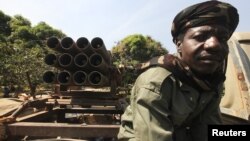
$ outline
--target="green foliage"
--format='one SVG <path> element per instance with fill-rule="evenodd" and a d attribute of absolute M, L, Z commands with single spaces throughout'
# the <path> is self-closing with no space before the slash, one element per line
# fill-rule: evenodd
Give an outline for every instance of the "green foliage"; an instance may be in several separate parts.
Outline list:
<path fill-rule="evenodd" d="M 164 48 L 162 47 L 161 43 L 154 40 L 149 36 L 144 36 L 140 34 L 136 34 L 134 35 L 130 35 L 126 37 L 122 40 L 114 47 L 112 49 L 112 54 L 114 58 L 114 63 L 116 64 L 135 65 L 142 62 L 146 61 L 153 57 L 161 55 L 168 53 L 168 51 Z"/>
<path fill-rule="evenodd" d="M 0 13 L 0 35 L 8 36 L 11 32 L 11 30 L 9 24 L 8 24 L 11 18 L 12 17 L 5 15 L 1 10 Z"/>
<path fill-rule="evenodd" d="M 145 62 L 146 61 L 153 57 L 162 55 L 168 53 L 166 49 L 162 47 L 161 43 L 154 40 L 149 36 L 144 36 L 140 34 L 136 34 L 134 35 L 130 35 L 126 37 L 122 40 L 114 47 L 112 48 L 112 52 L 114 64 L 118 66 L 121 70 L 122 74 L 122 84 L 124 87 L 128 87 L 128 89 L 130 88 L 130 84 L 132 84 L 135 80 L 137 76 L 133 70 L 133 66 L 135 66 L 139 63 Z"/>
<path fill-rule="evenodd" d="M 39 43 L 41 46 L 46 45 L 45 43 L 48 38 L 52 36 L 57 36 L 55 37 L 61 38 L 65 37 L 65 34 L 62 33 L 62 31 L 55 29 L 54 29 L 50 26 L 45 23 L 45 22 L 41 22 L 39 23 L 35 26 L 32 29 L 32 33 L 36 35 L 35 36 L 41 41 Z"/>
<path fill-rule="evenodd" d="M 20 15 L 15 15 L 12 19 L 11 17 L 10 24 L 12 31 L 14 31 L 18 28 L 22 27 L 23 26 L 31 27 L 31 22 L 27 19 L 23 17 Z"/>
<path fill-rule="evenodd" d="M 45 56 L 48 51 L 45 47 L 46 45 L 46 41 L 49 37 L 54 36 L 61 37 L 65 37 L 65 34 L 58 30 L 54 29 L 48 25 L 44 22 L 42 22 L 37 25 L 33 27 L 31 26 L 31 22 L 23 17 L 19 15 L 12 17 L 6 15 L 0 11 L 0 51 L 0 81 L 1 85 L 6 85 L 13 84 L 18 86 L 22 88 L 29 86 L 27 79 L 26 73 L 29 73 L 32 85 L 38 85 L 42 83 L 42 76 L 43 72 L 48 68 L 43 61 Z"/>

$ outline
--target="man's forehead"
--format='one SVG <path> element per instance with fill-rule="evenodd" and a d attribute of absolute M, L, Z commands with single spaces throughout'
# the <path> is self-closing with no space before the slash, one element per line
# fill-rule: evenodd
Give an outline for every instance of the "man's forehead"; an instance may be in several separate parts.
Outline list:
<path fill-rule="evenodd" d="M 226 28 L 220 25 L 205 25 L 203 26 L 193 27 L 188 29 L 188 31 L 197 32 L 213 32 L 225 34 L 229 34 L 229 30 Z"/>

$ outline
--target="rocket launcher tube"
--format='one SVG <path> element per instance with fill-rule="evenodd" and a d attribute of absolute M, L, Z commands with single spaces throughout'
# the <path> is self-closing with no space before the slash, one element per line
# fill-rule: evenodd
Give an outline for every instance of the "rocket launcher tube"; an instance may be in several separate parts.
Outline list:
<path fill-rule="evenodd" d="M 95 86 L 108 86 L 109 84 L 108 77 L 105 76 L 101 73 L 97 71 L 92 71 L 88 76 L 88 80 L 90 84 L 90 85 Z"/>
<path fill-rule="evenodd" d="M 63 53 L 65 54 L 60 55 L 58 60 L 61 67 L 62 66 L 64 68 L 68 68 L 72 66 L 73 66 L 73 56 L 67 53 Z"/>
<path fill-rule="evenodd" d="M 75 43 L 73 39 L 69 37 L 66 37 L 61 40 L 61 44 L 62 48 L 66 51 L 65 52 L 69 53 L 73 55 L 77 54 L 79 52 L 78 48 L 77 48 Z"/>
<path fill-rule="evenodd" d="M 108 71 L 109 65 L 107 65 L 107 64 L 101 55 L 97 53 L 94 54 L 92 54 L 89 58 L 89 62 L 92 68 L 93 68 L 97 69 L 103 73 L 108 73 L 109 69 Z"/>
<path fill-rule="evenodd" d="M 63 52 L 64 50 L 62 47 L 60 42 L 58 38 L 54 37 L 50 37 L 47 41 L 47 46 L 52 49 L 59 52 Z"/>
<path fill-rule="evenodd" d="M 74 73 L 73 76 L 73 80 L 74 84 L 78 85 L 82 85 L 86 84 L 87 80 L 87 74 L 83 71 L 78 71 Z"/>
<path fill-rule="evenodd" d="M 57 56 L 58 55 L 52 54 L 47 54 L 44 59 L 44 62 L 48 65 L 53 66 L 57 66 L 58 65 Z"/>
<path fill-rule="evenodd" d="M 80 51 L 85 53 L 86 54 L 90 54 L 94 53 L 94 52 L 88 39 L 84 37 L 81 37 L 77 39 L 76 44 L 77 47 Z"/>
<path fill-rule="evenodd" d="M 46 83 L 55 83 L 56 81 L 56 74 L 54 72 L 50 71 L 46 71 L 43 75 L 43 81 Z"/>
<path fill-rule="evenodd" d="M 57 77 L 57 79 L 59 83 L 59 84 L 64 85 L 70 85 L 71 83 L 71 77 L 72 77 L 70 72 L 66 71 L 63 71 L 59 73 Z"/>
<path fill-rule="evenodd" d="M 88 63 L 88 56 L 84 53 L 80 53 L 78 54 L 74 57 L 74 61 L 75 65 L 81 68 L 86 67 Z"/>
<path fill-rule="evenodd" d="M 103 57 L 107 63 L 108 64 L 110 65 L 111 63 L 111 56 L 109 52 L 108 52 L 102 39 L 98 37 L 96 37 L 92 39 L 91 44 L 92 47 L 94 51 L 98 53 L 102 56 L 103 56 Z"/>

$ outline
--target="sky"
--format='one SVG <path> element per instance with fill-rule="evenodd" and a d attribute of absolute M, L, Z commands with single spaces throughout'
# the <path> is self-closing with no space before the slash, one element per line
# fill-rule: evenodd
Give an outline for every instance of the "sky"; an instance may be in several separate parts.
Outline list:
<path fill-rule="evenodd" d="M 116 45 L 119 41 L 132 34 L 141 34 L 145 36 L 150 36 L 155 40 L 161 43 L 171 53 L 175 53 L 175 46 L 172 41 L 171 31 L 171 27 L 173 19 L 178 12 L 190 5 L 204 1 L 202 0 L 0 0 L 0 10 L 9 16 L 20 15 L 29 20 L 32 24 L 33 27 L 40 22 L 44 22 L 56 29 L 60 30 L 68 36 L 73 38 L 75 41 L 81 37 L 87 37 L 90 41 L 95 37 L 99 37 L 103 39 L 106 47 L 109 50 Z M 249 32 L 250 30 L 249 8 L 250 4 L 250 0 L 222 0 L 235 6 L 238 10 L 240 17 L 240 22 L 236 30 L 238 32 Z"/>

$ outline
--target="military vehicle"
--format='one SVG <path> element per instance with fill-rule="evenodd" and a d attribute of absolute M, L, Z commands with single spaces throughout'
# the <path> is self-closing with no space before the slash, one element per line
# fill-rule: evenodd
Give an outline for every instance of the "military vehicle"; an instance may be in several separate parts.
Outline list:
<path fill-rule="evenodd" d="M 119 86 L 121 83 L 120 71 L 112 65 L 112 59 L 101 38 L 94 38 L 90 43 L 86 37 L 79 38 L 75 43 L 69 36 L 60 40 L 55 37 L 51 37 L 47 43 L 49 48 L 55 50 L 55 53 L 48 54 L 45 58 L 45 63 L 51 66 L 53 69 L 46 71 L 43 77 L 44 81 L 54 86 L 55 91 L 48 96 L 42 96 L 35 99 L 28 98 L 23 100 L 6 99 L 10 105 L 4 105 L 0 103 L 0 106 L 6 108 L 0 112 L 0 140 L 14 141 L 23 140 L 59 140 L 64 141 L 71 140 L 96 140 L 100 141 L 105 140 L 117 140 L 116 136 L 119 130 L 120 122 L 120 118 L 127 104 L 124 98 L 126 95 Z M 222 119 L 225 124 L 250 124 L 250 68 L 250 32 L 246 33 L 234 33 L 232 37 L 228 42 L 230 51 L 228 59 L 227 78 L 221 104 Z"/>
<path fill-rule="evenodd" d="M 222 99 L 221 106 L 221 111 L 223 114 L 223 119 L 225 124 L 250 124 L 250 68 L 250 32 L 235 32 L 231 38 L 228 42 L 229 48 L 229 52 L 227 69 L 225 85 L 224 95 Z"/>

